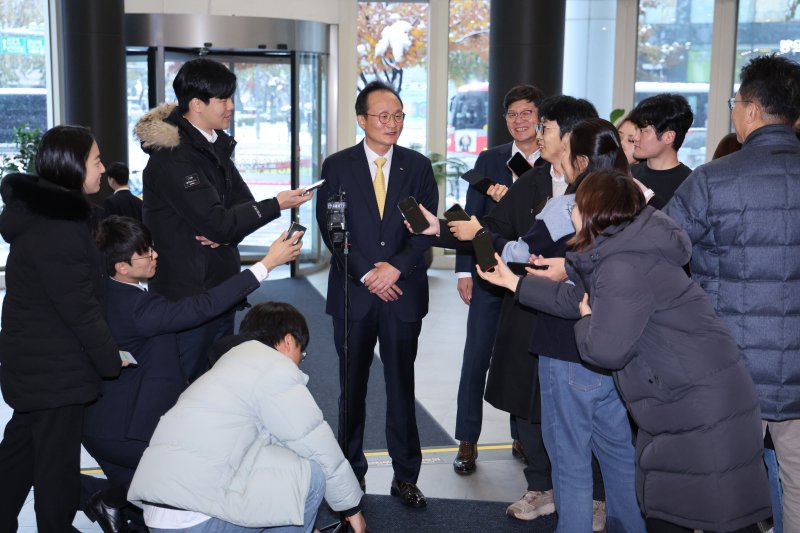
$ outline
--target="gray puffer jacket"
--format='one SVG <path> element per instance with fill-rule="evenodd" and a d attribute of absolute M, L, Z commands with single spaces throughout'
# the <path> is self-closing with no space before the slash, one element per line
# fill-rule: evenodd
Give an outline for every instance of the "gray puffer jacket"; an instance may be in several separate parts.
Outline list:
<path fill-rule="evenodd" d="M 706 291 L 716 312 L 728 324 L 757 388 L 763 417 L 768 420 L 787 420 L 800 418 L 800 143 L 790 126 L 771 125 L 760 128 L 749 135 L 740 151 L 698 167 L 679 188 L 664 211 L 688 233 L 693 245 L 691 266 L 694 278 Z"/>
<path fill-rule="evenodd" d="M 689 259 L 691 244 L 686 234 L 661 212 L 647 206 L 629 225 L 607 229 L 608 237 L 600 237 L 588 251 L 567 253 L 588 290 L 592 312 L 575 325 L 576 341 L 583 361 L 613 371 L 620 394 L 639 428 L 636 445 L 636 484 L 638 501 L 647 518 L 659 518 L 688 528 L 731 532 L 771 516 L 768 482 L 763 462 L 761 423 L 755 387 L 738 354 L 738 350 L 724 323 L 716 316 L 704 291 L 687 277 L 681 266 Z"/>

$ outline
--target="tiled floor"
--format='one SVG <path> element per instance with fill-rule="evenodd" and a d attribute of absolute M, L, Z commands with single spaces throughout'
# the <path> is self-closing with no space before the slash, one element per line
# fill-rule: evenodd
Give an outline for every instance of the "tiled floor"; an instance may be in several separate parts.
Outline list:
<path fill-rule="evenodd" d="M 416 391 L 418 400 L 451 435 L 455 429 L 456 399 L 468 308 L 461 301 L 456 292 L 456 278 L 453 272 L 451 257 L 438 257 L 429 273 L 431 297 L 429 315 L 424 319 L 416 368 Z M 509 441 L 508 416 L 485 403 L 481 445 L 500 445 L 481 450 L 478 469 L 475 474 L 465 477 L 457 476 L 453 471 L 451 463 L 456 449 L 442 448 L 424 451 L 419 486 L 428 497 L 461 498 L 495 501 L 514 501 L 526 490 L 520 462 L 510 456 Z M 392 471 L 385 454 L 379 451 L 369 457 L 371 465 L 367 475 L 367 492 L 375 494 L 388 494 Z M 26 504 L 20 517 L 20 532 L 36 532 L 32 495 Z M 90 522 L 82 513 L 78 513 L 74 526 L 84 532 L 100 532 L 99 528 Z M 308 280 L 324 295 L 327 278 L 327 270 L 311 275 Z M 9 408 L 0 401 L 0 427 L 4 427 L 11 414 Z M 83 469 L 96 467 L 96 462 L 84 452 L 81 463 Z"/>

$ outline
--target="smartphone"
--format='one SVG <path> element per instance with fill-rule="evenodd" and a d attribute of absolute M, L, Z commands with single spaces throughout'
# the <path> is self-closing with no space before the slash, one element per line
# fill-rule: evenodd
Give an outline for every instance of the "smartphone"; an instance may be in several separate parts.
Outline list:
<path fill-rule="evenodd" d="M 455 204 L 445 211 L 444 214 L 445 219 L 449 222 L 454 221 L 469 221 L 470 217 L 468 213 L 456 202 Z"/>
<path fill-rule="evenodd" d="M 414 233 L 420 233 L 429 227 L 429 223 L 420 209 L 419 205 L 414 197 L 409 196 L 409 197 L 399 201 L 397 205 L 406 221 L 408 221 Z"/>
<path fill-rule="evenodd" d="M 461 178 L 468 182 L 471 186 L 481 193 L 486 194 L 490 186 L 495 184 L 495 182 L 487 178 L 475 169 L 471 169 L 461 176 Z"/>
<path fill-rule="evenodd" d="M 509 161 L 506 166 L 518 177 L 522 176 L 525 172 L 531 169 L 532 167 L 524 156 L 521 152 L 517 152 Z"/>
<path fill-rule="evenodd" d="M 291 239 L 295 234 L 301 232 L 305 232 L 307 228 L 296 222 L 292 222 L 289 229 L 287 231 L 287 236 L 284 241 Z M 291 243 L 295 245 L 299 242 L 300 238 Z"/>
<path fill-rule="evenodd" d="M 306 187 L 304 189 L 306 193 L 310 192 L 320 187 L 324 184 L 326 180 L 322 179 L 318 181 L 313 183 Z"/>
<path fill-rule="evenodd" d="M 495 257 L 495 251 L 492 242 L 490 233 L 484 228 L 478 231 L 472 241 L 473 247 L 477 262 L 482 271 L 490 271 L 497 265 L 497 261 Z"/>
<path fill-rule="evenodd" d="M 548 265 L 537 265 L 532 263 L 512 262 L 508 262 L 507 265 L 514 274 L 523 276 L 528 274 L 525 268 L 529 268 L 537 270 L 546 270 L 549 268 Z"/>

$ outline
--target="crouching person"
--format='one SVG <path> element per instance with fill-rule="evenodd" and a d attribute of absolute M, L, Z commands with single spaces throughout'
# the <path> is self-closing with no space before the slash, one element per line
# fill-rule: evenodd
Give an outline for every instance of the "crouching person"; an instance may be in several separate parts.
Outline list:
<path fill-rule="evenodd" d="M 186 531 L 193 532 L 311 532 L 323 495 L 333 510 L 342 513 L 356 533 L 365 531 L 365 522 L 360 509 L 362 491 L 332 432 L 306 386 L 308 377 L 298 369 L 310 336 L 303 316 L 292 305 L 268 302 L 255 306 L 242 321 L 238 342 L 228 342 L 229 349 L 208 372 L 192 384 L 180 397 L 177 403 L 160 421 L 135 473 L 128 495 L 130 502 L 143 507 L 145 522 L 152 532 Z"/>

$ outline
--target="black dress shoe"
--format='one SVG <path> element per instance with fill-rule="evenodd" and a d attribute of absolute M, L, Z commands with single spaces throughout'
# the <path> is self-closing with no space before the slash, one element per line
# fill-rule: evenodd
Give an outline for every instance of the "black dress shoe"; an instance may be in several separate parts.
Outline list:
<path fill-rule="evenodd" d="M 512 456 L 523 461 L 524 464 L 528 465 L 528 459 L 524 451 L 522 444 L 520 440 L 514 439 L 512 445 Z"/>
<path fill-rule="evenodd" d="M 461 441 L 457 455 L 453 463 L 454 471 L 460 475 L 468 475 L 474 473 L 476 469 L 476 460 L 478 455 L 477 444 L 464 441 Z"/>
<path fill-rule="evenodd" d="M 127 531 L 122 517 L 123 509 L 111 506 L 104 502 L 102 497 L 103 491 L 101 490 L 92 495 L 87 501 L 84 511 L 87 516 L 98 524 L 104 533 L 121 533 Z"/>
<path fill-rule="evenodd" d="M 410 507 L 417 508 L 421 508 L 426 507 L 427 503 L 425 497 L 419 489 L 416 484 L 407 482 L 399 481 L 395 478 L 393 478 L 390 492 L 392 496 L 400 497 L 403 504 Z"/>

